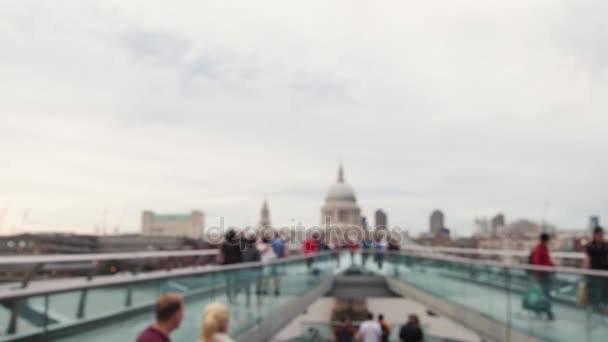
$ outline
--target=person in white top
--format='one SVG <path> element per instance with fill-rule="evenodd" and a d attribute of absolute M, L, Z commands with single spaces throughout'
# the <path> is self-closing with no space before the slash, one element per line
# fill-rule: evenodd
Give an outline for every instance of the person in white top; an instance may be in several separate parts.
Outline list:
<path fill-rule="evenodd" d="M 357 334 L 357 341 L 364 342 L 380 342 L 382 337 L 382 329 L 379 323 L 373 319 L 373 314 L 368 312 L 367 320 L 362 323 Z"/>
<path fill-rule="evenodd" d="M 276 259 L 276 256 L 270 245 L 270 241 L 267 238 L 263 237 L 259 239 L 258 245 L 258 249 L 261 255 L 261 263 L 267 263 L 272 260 Z M 270 272 L 268 267 L 264 267 L 263 276 L 259 295 L 264 295 L 268 294 L 269 288 L 269 284 Z"/>

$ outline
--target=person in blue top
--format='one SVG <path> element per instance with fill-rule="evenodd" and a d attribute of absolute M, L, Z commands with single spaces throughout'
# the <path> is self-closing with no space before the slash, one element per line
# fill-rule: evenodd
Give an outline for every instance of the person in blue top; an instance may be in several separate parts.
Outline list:
<path fill-rule="evenodd" d="M 382 269 L 383 265 L 384 257 L 384 251 L 386 246 L 385 242 L 381 240 L 377 240 L 374 245 L 374 252 L 375 252 L 374 256 L 376 263 L 377 261 L 378 268 Z"/>
<path fill-rule="evenodd" d="M 363 250 L 361 255 L 362 259 L 362 265 L 365 266 L 369 257 L 369 251 L 371 250 L 372 246 L 372 241 L 368 239 L 364 239 L 362 243 L 362 248 Z"/>
<path fill-rule="evenodd" d="M 275 232 L 274 238 L 271 242 L 271 247 L 277 259 L 284 258 L 288 254 L 287 239 L 280 236 L 278 232 Z M 274 263 L 271 267 L 271 273 L 274 279 L 275 289 L 275 296 L 280 296 L 280 275 L 282 272 L 282 265 L 278 263 Z"/>

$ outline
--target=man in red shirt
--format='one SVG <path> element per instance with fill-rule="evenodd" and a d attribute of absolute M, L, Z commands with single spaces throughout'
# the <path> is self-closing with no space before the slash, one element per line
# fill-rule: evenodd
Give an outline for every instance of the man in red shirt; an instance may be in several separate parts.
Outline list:
<path fill-rule="evenodd" d="M 305 240 L 305 241 L 303 245 L 303 253 L 308 256 L 312 254 L 317 253 L 319 250 L 319 246 L 318 241 L 317 232 L 313 232 L 309 238 Z M 314 261 L 312 257 L 310 257 L 306 259 L 307 264 L 307 268 L 309 268 L 310 269 Z"/>
<path fill-rule="evenodd" d="M 165 294 L 158 299 L 155 306 L 156 322 L 142 331 L 137 338 L 135 342 L 170 342 L 169 336 L 171 332 L 178 328 L 183 318 L 184 304 L 184 296 L 177 294 Z"/>
<path fill-rule="evenodd" d="M 549 251 L 548 245 L 550 240 L 550 236 L 546 233 L 542 233 L 538 243 L 535 247 L 532 253 L 532 258 L 531 263 L 534 265 L 543 266 L 547 266 L 551 267 L 555 266 L 550 256 Z"/>
<path fill-rule="evenodd" d="M 537 266 L 553 267 L 555 266 L 550 256 L 548 245 L 551 237 L 546 233 L 542 233 L 540 236 L 539 241 L 535 248 L 533 249 L 530 260 L 530 264 Z M 549 301 L 551 300 L 551 289 L 552 285 L 551 279 L 552 273 L 547 271 L 535 271 L 533 274 Z M 553 320 L 554 316 L 549 306 L 547 314 L 549 320 Z"/>

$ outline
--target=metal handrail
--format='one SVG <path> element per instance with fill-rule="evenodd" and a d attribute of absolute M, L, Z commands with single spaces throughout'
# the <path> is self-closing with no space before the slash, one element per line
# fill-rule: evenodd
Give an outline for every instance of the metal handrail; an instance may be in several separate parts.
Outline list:
<path fill-rule="evenodd" d="M 326 255 L 336 254 L 338 251 L 329 251 L 311 255 L 302 255 L 280 258 L 264 262 L 248 262 L 226 265 L 215 265 L 202 268 L 197 268 L 187 267 L 159 272 L 151 272 L 134 275 L 114 276 L 98 277 L 88 281 L 81 279 L 82 281 L 58 283 L 54 288 L 29 287 L 0 292 L 0 300 L 14 300 L 34 296 L 47 295 L 87 289 L 139 283 L 155 280 L 160 280 L 178 277 L 194 276 L 205 274 L 210 274 L 227 271 L 253 268 L 296 261 Z"/>
<path fill-rule="evenodd" d="M 404 250 L 398 251 L 386 251 L 387 254 L 403 255 L 451 262 L 455 262 L 469 265 L 492 266 L 533 271 L 541 271 L 555 273 L 555 272 L 574 274 L 584 276 L 599 276 L 608 277 L 608 271 L 559 266 L 543 266 L 527 264 L 515 264 L 502 262 L 493 260 L 475 259 L 461 257 L 443 254 L 420 254 L 412 251 Z M 369 250 L 363 252 L 371 254 L 376 252 Z"/>
<path fill-rule="evenodd" d="M 107 260 L 128 260 L 152 258 L 184 257 L 191 256 L 201 256 L 218 255 L 218 249 L 211 249 L 207 250 L 166 251 L 153 251 L 122 253 L 106 253 L 84 254 L 60 254 L 36 255 L 0 256 L 0 265 L 13 265 L 36 264 L 71 262 L 102 261 Z"/>
<path fill-rule="evenodd" d="M 167 251 L 150 251 L 126 253 L 106 253 L 84 254 L 62 254 L 32 255 L 0 256 L 0 265 L 22 265 L 27 264 L 73 262 L 98 261 L 109 260 L 127 260 L 153 258 L 182 257 L 191 256 L 201 256 L 218 255 L 218 249 L 209 249 L 207 250 Z M 428 246 L 404 245 L 400 249 L 405 250 L 461 254 L 492 256 L 504 256 L 525 257 L 529 255 L 529 251 L 521 250 L 501 250 L 489 249 Z M 561 259 L 580 259 L 584 258 L 584 253 L 572 252 L 552 252 L 551 257 Z"/>

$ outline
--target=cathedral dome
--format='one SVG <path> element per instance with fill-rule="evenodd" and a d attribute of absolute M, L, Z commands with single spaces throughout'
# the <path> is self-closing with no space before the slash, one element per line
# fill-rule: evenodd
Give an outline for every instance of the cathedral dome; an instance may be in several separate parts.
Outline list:
<path fill-rule="evenodd" d="M 344 179 L 342 166 L 340 166 L 338 174 L 338 178 L 337 182 L 330 187 L 327 194 L 326 199 L 327 202 L 332 201 L 341 201 L 356 202 L 356 199 L 353 188 L 349 184 L 345 183 Z"/>

